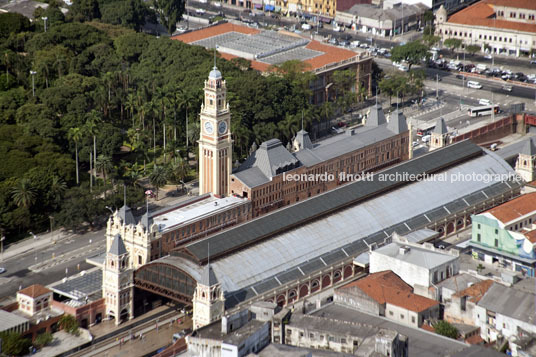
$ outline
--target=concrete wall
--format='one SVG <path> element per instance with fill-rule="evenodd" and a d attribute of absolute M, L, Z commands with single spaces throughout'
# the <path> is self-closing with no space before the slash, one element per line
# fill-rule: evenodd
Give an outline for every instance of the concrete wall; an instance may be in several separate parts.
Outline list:
<path fill-rule="evenodd" d="M 266 346 L 270 342 L 271 338 L 270 328 L 271 324 L 270 322 L 266 322 L 258 329 L 249 335 L 247 339 L 238 345 L 233 344 L 228 342 L 222 342 L 221 347 L 221 357 L 240 357 L 245 356 L 251 353 L 255 353 L 259 351 Z"/>
<path fill-rule="evenodd" d="M 203 338 L 199 338 L 190 336 L 186 336 L 186 340 L 188 344 L 188 350 L 194 354 L 199 357 L 221 357 L 221 350 L 222 340 L 215 340 Z"/>
<path fill-rule="evenodd" d="M 337 289 L 335 290 L 334 299 L 334 303 L 338 304 L 358 310 L 381 316 L 385 316 L 385 307 L 380 305 L 376 301 L 372 299 L 366 294 L 356 287 L 350 287 L 352 288 Z"/>
<path fill-rule="evenodd" d="M 444 320 L 453 323 L 461 323 L 469 325 L 475 325 L 475 304 L 467 300 L 471 297 L 453 297 L 447 301 L 445 301 L 444 308 Z"/>

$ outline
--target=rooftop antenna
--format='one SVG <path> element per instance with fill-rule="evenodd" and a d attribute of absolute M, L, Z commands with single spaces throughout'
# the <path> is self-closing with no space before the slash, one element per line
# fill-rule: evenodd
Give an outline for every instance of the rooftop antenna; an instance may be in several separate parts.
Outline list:
<path fill-rule="evenodd" d="M 124 204 L 125 208 L 127 206 L 126 191 L 126 186 L 124 183 Z"/>

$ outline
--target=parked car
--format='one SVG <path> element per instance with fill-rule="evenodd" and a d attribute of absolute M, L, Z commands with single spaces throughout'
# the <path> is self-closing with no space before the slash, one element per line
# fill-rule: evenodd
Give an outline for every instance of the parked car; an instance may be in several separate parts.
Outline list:
<path fill-rule="evenodd" d="M 303 23 L 301 26 L 302 30 L 307 31 L 307 30 L 311 30 L 311 25 L 307 23 Z"/>
<path fill-rule="evenodd" d="M 530 64 L 536 64 L 536 59 L 532 59 L 534 60 L 530 60 Z"/>
<path fill-rule="evenodd" d="M 501 88 L 504 90 L 510 92 L 512 92 L 513 88 L 511 85 L 505 85 Z"/>
<path fill-rule="evenodd" d="M 482 86 L 479 82 L 475 81 L 469 81 L 467 82 L 467 86 L 468 88 L 481 89 L 482 87 Z"/>
<path fill-rule="evenodd" d="M 487 59 L 491 60 L 493 57 L 491 54 L 487 54 L 483 57 L 486 59 Z"/>
<path fill-rule="evenodd" d="M 4 267 L 0 267 L 0 274 L 4 273 L 6 270 Z"/>
<path fill-rule="evenodd" d="M 487 106 L 491 105 L 491 101 L 488 99 L 480 99 L 479 101 L 479 105 L 486 106 Z"/>

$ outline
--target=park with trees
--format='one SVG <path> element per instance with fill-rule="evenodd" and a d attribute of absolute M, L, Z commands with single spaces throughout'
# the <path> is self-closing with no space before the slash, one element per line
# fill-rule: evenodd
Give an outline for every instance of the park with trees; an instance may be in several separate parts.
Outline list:
<path fill-rule="evenodd" d="M 171 32 L 185 5 L 172 0 L 159 0 L 151 8 L 139 0 L 76 0 L 65 16 L 51 0 L 46 10 L 37 9 L 35 22 L 15 13 L 0 14 L 0 150 L 4 162 L 0 166 L 0 228 L 8 243 L 27 236 L 29 231 L 40 232 L 59 227 L 76 230 L 96 228 L 109 213 L 105 206 L 117 208 L 123 204 L 123 189 L 127 189 L 127 203 L 132 207 L 144 206 L 144 189 L 140 182 L 149 183 L 155 190 L 167 183 L 179 183 L 196 177 L 195 158 L 199 133 L 198 115 L 203 97 L 203 84 L 214 63 L 214 54 L 204 48 L 140 32 L 145 22 L 158 17 Z M 276 137 L 286 144 L 300 128 L 302 115 L 308 128 L 353 104 L 360 95 L 348 96 L 347 89 L 349 74 L 342 71 L 334 76 L 338 93 L 336 101 L 317 106 L 310 104 L 309 83 L 313 75 L 294 63 L 283 64 L 267 76 L 252 69 L 248 60 L 217 58 L 217 65 L 225 77 L 232 114 L 231 130 L 234 142 L 233 162 L 245 159 L 252 144 Z M 45 32 L 40 16 L 49 18 Z"/>

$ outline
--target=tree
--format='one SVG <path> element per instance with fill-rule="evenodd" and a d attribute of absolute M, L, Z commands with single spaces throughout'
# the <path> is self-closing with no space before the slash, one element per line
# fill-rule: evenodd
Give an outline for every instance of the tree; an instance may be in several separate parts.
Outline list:
<path fill-rule="evenodd" d="M 435 45 L 439 42 L 441 38 L 432 34 L 433 35 L 423 35 L 422 42 L 429 47 L 431 47 Z"/>
<path fill-rule="evenodd" d="M 120 25 L 139 31 L 145 23 L 145 17 L 148 10 L 141 0 L 124 0 L 122 1 L 112 1 L 101 5 L 102 21 L 109 24 Z"/>
<path fill-rule="evenodd" d="M 10 355 L 21 356 L 27 354 L 29 349 L 32 345 L 30 340 L 22 337 L 20 333 L 14 332 L 0 332 L 0 338 L 2 341 L 2 353 L 6 355 Z"/>
<path fill-rule="evenodd" d="M 7 13 L 0 13 L 0 37 L 7 38 L 10 33 L 19 33 L 30 30 L 31 26 L 29 19 L 22 15 L 14 12 Z"/>
<path fill-rule="evenodd" d="M 440 320 L 433 326 L 436 333 L 450 338 L 455 339 L 458 337 L 458 330 L 452 325 L 446 321 L 442 320 Z"/>
<path fill-rule="evenodd" d="M 78 322 L 74 316 L 66 314 L 62 315 L 58 322 L 61 329 L 62 329 L 68 333 L 75 335 L 79 335 L 79 326 Z"/>
<path fill-rule="evenodd" d="M 96 162 L 96 166 L 95 169 L 101 171 L 103 175 L 104 183 L 106 185 L 107 174 L 110 173 L 113 168 L 113 164 L 112 160 L 109 156 L 105 155 L 99 155 Z"/>
<path fill-rule="evenodd" d="M 168 175 L 168 170 L 163 166 L 159 166 L 155 165 L 149 177 L 151 184 L 155 187 L 156 191 L 156 198 L 158 201 L 158 197 L 159 189 L 162 187 L 167 183 Z"/>
<path fill-rule="evenodd" d="M 462 43 L 462 40 L 453 38 L 448 38 L 450 39 L 446 39 L 443 44 L 447 47 L 452 51 L 456 50 L 456 49 L 461 47 Z"/>
<path fill-rule="evenodd" d="M 425 25 L 432 24 L 434 20 L 434 15 L 432 11 L 433 10 L 427 10 L 423 15 L 422 19 Z"/>
<path fill-rule="evenodd" d="M 75 148 L 76 168 L 76 183 L 79 184 L 79 172 L 78 151 L 78 142 L 82 139 L 83 133 L 81 129 L 76 127 L 74 127 L 70 129 L 69 128 L 68 135 L 69 140 L 71 140 L 75 142 Z"/>
<path fill-rule="evenodd" d="M 17 206 L 22 207 L 28 209 L 32 206 L 35 201 L 36 197 L 36 191 L 32 186 L 30 180 L 25 178 L 23 178 L 18 181 L 17 185 L 13 188 L 12 192 L 12 196 Z"/>
<path fill-rule="evenodd" d="M 185 6 L 185 2 L 182 0 L 154 0 L 154 4 L 157 12 L 160 16 L 160 20 L 170 35 L 174 32 L 176 28 L 176 24 L 180 19 L 184 12 Z"/>
<path fill-rule="evenodd" d="M 481 47 L 477 45 L 470 45 L 466 46 L 466 50 L 472 57 L 476 52 L 480 51 Z"/>
<path fill-rule="evenodd" d="M 409 70 L 413 64 L 417 64 L 426 59 L 427 60 L 430 56 L 428 51 L 428 47 L 419 41 L 413 41 L 404 45 L 395 47 L 392 51 L 392 56 L 391 58 L 393 62 L 400 62 L 405 61 L 409 64 Z"/>
<path fill-rule="evenodd" d="M 48 345 L 53 341 L 53 337 L 51 333 L 47 332 L 46 332 L 37 336 L 34 342 L 34 345 L 39 348 L 41 348 Z"/>
<path fill-rule="evenodd" d="M 101 17 L 98 0 L 74 0 L 71 9 L 73 13 L 76 20 L 81 21 L 90 21 L 94 19 L 97 19 Z"/>

